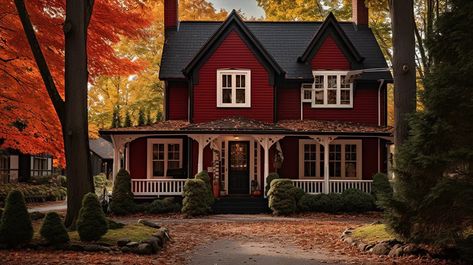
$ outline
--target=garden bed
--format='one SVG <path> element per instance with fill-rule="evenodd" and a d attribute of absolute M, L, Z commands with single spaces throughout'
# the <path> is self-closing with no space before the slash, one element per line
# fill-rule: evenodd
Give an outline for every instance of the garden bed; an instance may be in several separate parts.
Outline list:
<path fill-rule="evenodd" d="M 25 198 L 25 202 L 38 202 L 51 201 L 64 200 L 66 197 L 66 188 L 64 187 L 51 184 L 37 184 L 17 183 L 15 184 L 12 183 L 0 185 L 0 204 L 3 204 L 9 192 L 13 190 L 17 190 L 22 192 Z"/>

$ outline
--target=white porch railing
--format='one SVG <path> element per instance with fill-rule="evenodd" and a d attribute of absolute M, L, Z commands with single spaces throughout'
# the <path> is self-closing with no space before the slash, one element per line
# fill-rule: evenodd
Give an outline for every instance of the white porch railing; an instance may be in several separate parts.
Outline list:
<path fill-rule="evenodd" d="M 323 193 L 324 185 L 324 180 L 315 180 L 297 179 L 292 179 L 294 186 L 299 188 L 303 190 L 307 193 L 310 194 L 314 194 Z"/>
<path fill-rule="evenodd" d="M 186 179 L 132 179 L 132 191 L 135 196 L 167 196 L 182 195 L 184 186 Z"/>
<path fill-rule="evenodd" d="M 341 193 L 347 189 L 357 189 L 367 193 L 371 193 L 372 184 L 372 180 L 329 180 L 329 193 Z M 318 194 L 324 192 L 324 186 L 325 180 L 315 180 L 297 179 L 293 179 L 294 186 L 300 188 L 309 194 Z"/>

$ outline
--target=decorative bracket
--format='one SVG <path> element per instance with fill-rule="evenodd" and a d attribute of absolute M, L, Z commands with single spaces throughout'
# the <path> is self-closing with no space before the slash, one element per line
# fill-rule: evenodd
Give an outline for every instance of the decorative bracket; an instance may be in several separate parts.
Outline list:
<path fill-rule="evenodd" d="M 310 135 L 309 137 L 316 141 L 320 144 L 324 146 L 328 145 L 329 144 L 337 138 L 337 136 L 327 135 Z"/>
<path fill-rule="evenodd" d="M 280 135 L 260 135 L 262 136 L 257 135 L 252 137 L 266 150 L 269 150 L 270 147 L 281 139 L 285 137 L 286 136 Z"/>

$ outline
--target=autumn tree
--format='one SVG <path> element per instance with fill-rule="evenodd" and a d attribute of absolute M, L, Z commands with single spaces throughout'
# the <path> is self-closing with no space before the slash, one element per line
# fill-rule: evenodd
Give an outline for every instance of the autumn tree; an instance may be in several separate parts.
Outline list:
<path fill-rule="evenodd" d="M 145 6 L 151 10 L 152 22 L 150 26 L 145 29 L 146 35 L 141 38 L 124 38 L 113 47 L 119 56 L 133 60 L 140 60 L 145 65 L 141 71 L 128 77 L 105 75 L 98 77 L 89 91 L 90 121 L 94 128 L 108 128 L 112 126 L 112 117 L 115 106 L 120 106 L 120 116 L 123 121 L 128 114 L 131 120 L 130 124 L 138 124 L 140 108 L 144 111 L 149 121 L 162 120 L 163 112 L 163 104 L 164 86 L 158 77 L 164 39 L 164 9 L 163 0 L 157 1 L 145 1 Z M 179 5 L 179 20 L 218 20 L 223 21 L 228 13 L 224 10 L 216 11 L 212 4 L 204 0 L 180 0 Z"/>
<path fill-rule="evenodd" d="M 0 108 L 2 119 L 0 126 L 0 136 L 3 140 L 3 148 L 14 148 L 24 152 L 35 153 L 49 152 L 57 157 L 62 164 L 65 160 L 68 179 L 68 210 L 66 220 L 67 226 L 75 222 L 83 194 L 93 189 L 89 160 L 87 121 L 87 84 L 96 74 L 113 73 L 126 73 L 135 71 L 138 67 L 127 59 L 116 57 L 110 44 L 118 41 L 121 35 L 132 37 L 142 35 L 141 28 L 148 23 L 144 15 L 132 10 L 138 7 L 131 1 L 117 1 L 107 0 L 97 1 L 92 15 L 94 1 L 67 1 L 65 6 L 63 1 L 30 1 L 27 8 L 22 0 L 4 1 L 0 2 L 0 27 L 2 31 L 0 46 L 0 75 L 2 87 L 0 91 Z M 92 56 L 87 58 L 87 49 Z M 126 15 L 127 22 L 121 18 Z"/>

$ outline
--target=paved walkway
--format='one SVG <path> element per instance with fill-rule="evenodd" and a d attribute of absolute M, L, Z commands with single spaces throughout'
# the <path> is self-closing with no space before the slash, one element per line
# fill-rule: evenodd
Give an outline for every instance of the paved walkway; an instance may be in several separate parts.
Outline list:
<path fill-rule="evenodd" d="M 64 201 L 58 201 L 41 203 L 37 203 L 29 205 L 27 205 L 29 213 L 30 212 L 44 212 L 57 211 L 55 212 L 62 211 L 66 211 L 67 209 L 67 203 L 64 199 Z"/>
<path fill-rule="evenodd" d="M 237 240 L 222 239 L 196 249 L 191 257 L 190 265 L 202 265 L 206 264 L 225 265 L 251 264 L 266 265 L 298 265 L 345 264 L 337 261 L 325 254 L 314 251 L 304 251 L 292 245 L 283 245 L 271 242 L 252 242 Z"/>

